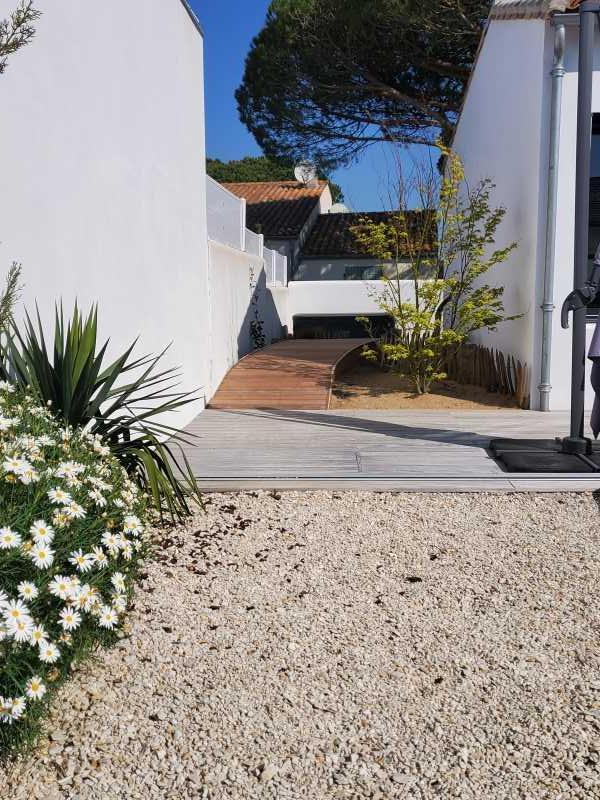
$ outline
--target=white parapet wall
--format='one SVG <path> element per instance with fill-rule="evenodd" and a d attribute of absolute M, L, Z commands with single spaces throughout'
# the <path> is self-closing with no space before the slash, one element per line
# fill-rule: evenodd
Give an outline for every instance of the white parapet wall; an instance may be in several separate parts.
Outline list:
<path fill-rule="evenodd" d="M 291 281 L 288 285 L 287 304 L 280 301 L 282 312 L 287 314 L 286 319 L 289 331 L 293 332 L 293 317 L 304 316 L 353 316 L 383 314 L 377 298 L 381 296 L 385 285 L 379 281 L 322 281 Z M 401 295 L 406 302 L 414 300 L 414 285 L 412 281 L 400 281 Z"/>
<path fill-rule="evenodd" d="M 252 351 L 255 345 L 251 335 L 251 323 L 258 321 L 267 345 L 281 338 L 283 333 L 281 320 L 271 292 L 267 286 L 264 259 L 251 253 L 241 251 L 211 240 L 209 244 L 209 274 L 210 338 L 207 344 L 207 351 L 210 361 L 208 387 L 208 397 L 212 397 L 226 374 L 243 356 Z"/>

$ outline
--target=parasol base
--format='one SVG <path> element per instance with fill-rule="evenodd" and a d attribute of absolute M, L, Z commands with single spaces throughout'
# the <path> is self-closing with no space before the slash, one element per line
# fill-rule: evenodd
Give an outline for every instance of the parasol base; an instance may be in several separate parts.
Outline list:
<path fill-rule="evenodd" d="M 490 442 L 489 448 L 495 457 L 508 472 L 521 473 L 593 473 L 600 472 L 600 443 L 590 443 L 588 454 L 576 452 L 565 452 L 562 439 L 543 440 L 533 439 L 495 439 Z"/>

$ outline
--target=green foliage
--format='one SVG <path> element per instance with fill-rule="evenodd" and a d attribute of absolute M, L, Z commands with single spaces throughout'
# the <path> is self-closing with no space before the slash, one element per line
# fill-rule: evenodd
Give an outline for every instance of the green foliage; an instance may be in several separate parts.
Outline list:
<path fill-rule="evenodd" d="M 56 313 L 53 355 L 49 354 L 39 316 L 37 330 L 28 315 L 23 333 L 13 326 L 5 344 L 0 346 L 0 375 L 21 388 L 30 388 L 51 405 L 54 413 L 67 424 L 84 427 L 108 442 L 113 454 L 142 489 L 150 494 L 158 511 L 179 519 L 191 513 L 190 500 L 202 502 L 195 479 L 181 447 L 188 439 L 177 430 L 158 421 L 159 415 L 174 413 L 195 399 L 191 394 L 176 391 L 179 375 L 175 368 L 157 369 L 166 350 L 156 356 L 131 357 L 136 341 L 118 358 L 108 365 L 104 365 L 108 342 L 99 348 L 97 341 L 97 309 L 93 308 L 85 320 L 75 305 L 72 320 L 65 325 L 62 308 Z"/>
<path fill-rule="evenodd" d="M 492 0 L 468 0 L 459 4 L 454 0 L 438 0 L 434 3 L 417 0 L 272 0 L 264 27 L 254 39 L 247 57 L 243 81 L 236 94 L 240 116 L 267 156 L 292 160 L 310 158 L 329 168 L 348 163 L 367 147 L 377 141 L 435 145 L 439 137 L 446 142 L 450 140 L 480 40 L 483 22 L 488 14 Z"/>
<path fill-rule="evenodd" d="M 360 245 L 369 248 L 379 259 L 396 264 L 396 277 L 383 279 L 383 289 L 375 294 L 381 310 L 393 320 L 393 334 L 380 342 L 380 350 L 385 360 L 395 369 L 411 379 L 418 394 L 428 392 L 433 382 L 445 378 L 444 366 L 448 353 L 457 350 L 474 331 L 482 329 L 494 330 L 500 323 L 517 318 L 505 314 L 503 299 L 504 287 L 487 285 L 483 279 L 492 268 L 506 260 L 516 247 L 516 242 L 498 250 L 494 248 L 496 234 L 505 214 L 505 208 L 491 206 L 492 182 L 486 179 L 472 189 L 466 185 L 462 166 L 457 156 L 445 150 L 446 170 L 438 188 L 433 172 L 419 178 L 417 189 L 425 203 L 422 214 L 398 211 L 387 222 L 376 224 L 366 218 L 353 231 Z M 404 280 L 408 279 L 414 293 L 407 297 Z M 367 358 L 377 359 L 377 353 L 369 349 Z"/>
<path fill-rule="evenodd" d="M 207 159 L 207 174 L 215 180 L 221 183 L 281 181 L 294 180 L 294 163 L 287 160 L 263 157 L 246 157 L 240 160 L 235 160 L 224 162 L 218 159 Z M 332 182 L 329 177 L 323 170 L 319 170 L 319 178 L 328 181 L 334 202 L 342 202 L 344 198 L 342 188 L 337 184 Z"/>
<path fill-rule="evenodd" d="M 0 294 L 0 335 L 5 332 L 13 320 L 13 310 L 21 290 L 20 283 L 21 267 L 18 263 L 13 263 L 6 277 L 4 290 Z"/>
<path fill-rule="evenodd" d="M 32 41 L 35 35 L 34 24 L 42 14 L 35 9 L 32 0 L 22 0 L 10 17 L 0 21 L 0 75 L 7 69 L 8 57 Z"/>
<path fill-rule="evenodd" d="M 58 686 L 71 674 L 71 667 L 88 657 L 97 647 L 111 645 L 122 636 L 126 610 L 131 601 L 140 566 L 149 549 L 144 498 L 100 438 L 62 424 L 30 394 L 0 383 L 0 759 L 17 754 L 33 742 Z"/>

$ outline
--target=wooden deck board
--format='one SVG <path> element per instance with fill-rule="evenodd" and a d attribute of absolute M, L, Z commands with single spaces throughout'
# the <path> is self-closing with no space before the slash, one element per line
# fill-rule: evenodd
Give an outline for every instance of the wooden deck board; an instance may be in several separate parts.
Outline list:
<path fill-rule="evenodd" d="M 370 341 L 365 339 L 297 340 L 293 339 L 280 342 L 247 355 L 232 368 L 224 379 L 210 403 L 210 409 L 244 409 L 251 408 L 324 410 L 329 409 L 332 383 L 336 365 L 348 354 Z"/>
<path fill-rule="evenodd" d="M 590 491 L 600 489 L 600 476 L 588 475 L 531 475 L 505 473 L 486 449 L 491 437 L 550 438 L 568 433 L 568 414 L 560 412 L 546 414 L 513 410 L 436 412 L 386 411 L 310 411 L 206 410 L 187 429 L 198 437 L 195 446 L 187 448 L 187 456 L 205 491 L 260 488 L 287 489 L 355 489 L 397 491 Z"/>

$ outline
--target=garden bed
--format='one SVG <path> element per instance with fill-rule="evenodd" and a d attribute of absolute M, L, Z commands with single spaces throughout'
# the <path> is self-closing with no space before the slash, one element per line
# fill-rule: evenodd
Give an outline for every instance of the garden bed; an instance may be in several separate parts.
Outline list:
<path fill-rule="evenodd" d="M 416 394 L 409 380 L 395 373 L 384 370 L 376 365 L 363 362 L 349 365 L 336 379 L 333 389 L 330 407 L 334 409 L 339 408 L 370 409 L 463 410 L 492 410 L 500 408 L 517 408 L 517 403 L 514 397 L 488 391 L 482 387 L 462 384 L 449 380 L 436 383 L 429 394 L 423 395 Z"/>

